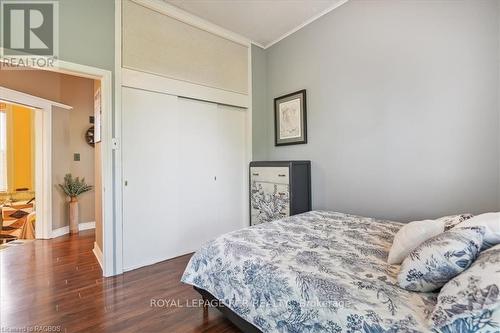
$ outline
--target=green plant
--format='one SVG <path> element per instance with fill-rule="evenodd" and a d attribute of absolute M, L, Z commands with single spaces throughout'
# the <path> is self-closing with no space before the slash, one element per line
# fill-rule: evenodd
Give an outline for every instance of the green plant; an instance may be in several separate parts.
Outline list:
<path fill-rule="evenodd" d="M 80 179 L 79 177 L 73 178 L 72 174 L 66 174 L 64 178 L 64 183 L 58 185 L 66 195 L 72 198 L 75 198 L 84 193 L 92 190 L 93 186 L 86 184 L 85 178 Z"/>

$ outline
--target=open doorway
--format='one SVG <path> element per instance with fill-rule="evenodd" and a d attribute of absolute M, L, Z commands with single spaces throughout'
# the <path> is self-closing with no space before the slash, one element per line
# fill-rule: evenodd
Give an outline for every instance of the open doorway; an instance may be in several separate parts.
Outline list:
<path fill-rule="evenodd" d="M 41 239 L 58 237 L 71 233 L 69 196 L 58 186 L 65 183 L 65 176 L 70 174 L 86 181 L 92 187 L 92 191 L 79 196 L 76 232 L 91 229 L 95 236 L 94 252 L 99 262 L 103 266 L 103 202 L 102 167 L 103 161 L 100 137 L 102 103 L 101 89 L 102 83 L 100 79 L 44 70 L 26 70 L 22 71 L 3 72 L 0 78 L 0 98 L 6 110 L 15 108 L 29 113 L 33 119 L 30 133 L 32 153 L 30 173 L 33 185 L 17 188 L 9 173 L 18 173 L 18 167 L 12 166 L 10 154 L 25 153 L 29 148 L 27 144 L 14 147 L 9 142 L 9 122 L 5 120 L 6 143 L 4 168 L 0 169 L 6 176 L 0 182 L 5 183 L 5 189 L 0 191 L 0 204 L 2 211 L 9 215 L 1 233 L 5 243 L 17 243 L 34 238 Z M 32 214 L 23 221 L 16 218 L 25 213 Z M 16 233 L 10 232 L 16 227 L 20 227 Z M 11 210 L 17 212 L 14 216 L 8 212 Z M 11 112 L 5 111 L 6 118 Z M 24 123 L 23 130 L 28 127 Z M 32 195 L 29 199 L 24 197 Z"/>
<path fill-rule="evenodd" d="M 2 206 L 0 218 L 1 223 L 0 244 L 11 244 L 11 242 L 27 241 L 35 239 L 36 202 L 35 191 L 35 128 L 34 124 L 35 112 L 32 108 L 23 105 L 0 101 L 0 202 Z"/>

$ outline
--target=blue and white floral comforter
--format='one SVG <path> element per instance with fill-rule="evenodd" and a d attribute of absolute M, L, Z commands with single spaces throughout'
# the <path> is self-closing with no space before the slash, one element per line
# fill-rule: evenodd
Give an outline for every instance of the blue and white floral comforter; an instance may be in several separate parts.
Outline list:
<path fill-rule="evenodd" d="M 208 243 L 192 257 L 183 276 L 182 281 L 208 291 L 241 317 L 265 332 L 378 332 L 429 332 L 428 318 L 436 302 L 437 293 L 417 293 L 404 290 L 397 286 L 397 274 L 400 266 L 386 264 L 386 260 L 394 235 L 402 227 L 401 223 L 380 220 L 324 211 L 313 211 L 269 223 L 262 224 L 226 234 Z"/>

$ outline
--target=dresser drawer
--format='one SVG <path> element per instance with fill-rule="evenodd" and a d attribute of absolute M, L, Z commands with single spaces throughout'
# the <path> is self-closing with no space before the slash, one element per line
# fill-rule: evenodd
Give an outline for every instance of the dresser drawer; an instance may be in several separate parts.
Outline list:
<path fill-rule="evenodd" d="M 251 188 L 251 224 L 253 225 L 276 220 L 286 217 L 290 215 L 290 199 L 289 186 L 286 184 L 281 184 L 266 182 L 252 181 Z"/>
<path fill-rule="evenodd" d="M 253 225 L 275 221 L 311 210 L 310 161 L 252 161 L 249 166 L 250 179 L 249 194 L 249 212 L 250 224 Z"/>
<path fill-rule="evenodd" d="M 281 184 L 289 184 L 289 167 L 250 167 L 250 173 L 251 181 L 266 182 Z"/>

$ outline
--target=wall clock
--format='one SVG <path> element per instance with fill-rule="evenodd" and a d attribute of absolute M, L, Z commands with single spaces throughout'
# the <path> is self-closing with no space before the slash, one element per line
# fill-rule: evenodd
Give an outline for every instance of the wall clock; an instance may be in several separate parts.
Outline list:
<path fill-rule="evenodd" d="M 86 131 L 85 135 L 85 139 L 88 144 L 93 147 L 94 147 L 95 143 L 94 128 L 94 126 L 92 126 Z"/>

